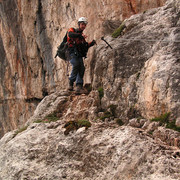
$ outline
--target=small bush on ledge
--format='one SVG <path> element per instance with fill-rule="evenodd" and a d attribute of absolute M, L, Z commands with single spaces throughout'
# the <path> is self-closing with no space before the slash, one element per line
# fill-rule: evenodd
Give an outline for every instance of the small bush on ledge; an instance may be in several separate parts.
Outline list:
<path fill-rule="evenodd" d="M 175 124 L 175 120 L 171 121 L 169 119 L 171 113 L 169 112 L 167 113 L 161 115 L 161 116 L 151 119 L 151 121 L 161 122 L 160 123 L 160 125 L 165 125 L 166 128 L 172 129 L 176 131 L 180 132 L 180 127 L 177 127 Z"/>
<path fill-rule="evenodd" d="M 59 119 L 56 114 L 57 113 L 53 113 L 48 115 L 43 119 L 40 119 L 33 122 L 36 123 L 47 123 L 54 122 L 58 120 L 59 120 Z"/>
<path fill-rule="evenodd" d="M 104 95 L 104 89 L 101 87 L 99 87 L 98 90 L 99 94 L 99 98 L 102 99 Z"/>
<path fill-rule="evenodd" d="M 124 124 L 122 120 L 120 119 L 116 119 L 116 123 L 120 126 L 122 126 Z"/>
<path fill-rule="evenodd" d="M 156 117 L 150 120 L 153 121 L 160 122 L 161 125 L 165 123 L 168 123 L 169 121 L 170 112 L 166 113 L 161 115 L 162 116 Z"/>
<path fill-rule="evenodd" d="M 19 134 L 20 133 L 26 130 L 28 126 L 25 126 L 21 128 L 17 130 L 16 130 L 13 136 L 13 138 Z"/>
<path fill-rule="evenodd" d="M 86 129 L 92 126 L 91 125 L 91 124 L 88 120 L 84 119 L 83 120 L 79 120 L 77 121 L 78 127 L 78 128 L 82 127 L 86 127 Z"/>
<path fill-rule="evenodd" d="M 116 38 L 121 35 L 123 31 L 126 27 L 123 21 L 122 24 L 118 27 L 120 28 L 118 28 L 113 32 L 112 37 L 115 38 Z"/>
<path fill-rule="evenodd" d="M 104 112 L 104 116 L 100 117 L 100 120 L 104 121 L 107 117 L 108 118 L 112 117 L 112 115 L 109 111 L 105 111 L 107 112 Z"/>
<path fill-rule="evenodd" d="M 91 128 L 91 124 L 88 120 L 84 119 L 82 120 L 70 121 L 66 122 L 66 125 L 65 123 L 64 128 L 66 128 L 65 132 L 63 133 L 66 135 L 68 135 L 70 131 L 73 131 L 78 129 L 82 127 L 86 127 L 87 130 L 90 126 Z"/>

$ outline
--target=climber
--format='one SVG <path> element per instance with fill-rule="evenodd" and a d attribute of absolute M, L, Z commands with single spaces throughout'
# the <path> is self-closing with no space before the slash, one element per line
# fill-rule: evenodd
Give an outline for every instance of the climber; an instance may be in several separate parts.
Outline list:
<path fill-rule="evenodd" d="M 69 78 L 69 85 L 68 90 L 72 91 L 73 89 L 74 82 L 76 81 L 76 94 L 81 94 L 83 89 L 83 80 L 85 69 L 84 63 L 83 61 L 83 57 L 86 58 L 88 48 L 96 44 L 96 42 L 94 39 L 93 41 L 88 43 L 85 39 L 86 39 L 87 36 L 83 34 L 83 31 L 88 23 L 86 18 L 84 17 L 82 17 L 78 19 L 78 27 L 77 29 L 71 28 L 68 31 L 67 35 L 68 49 L 70 61 L 72 68 L 71 74 Z"/>

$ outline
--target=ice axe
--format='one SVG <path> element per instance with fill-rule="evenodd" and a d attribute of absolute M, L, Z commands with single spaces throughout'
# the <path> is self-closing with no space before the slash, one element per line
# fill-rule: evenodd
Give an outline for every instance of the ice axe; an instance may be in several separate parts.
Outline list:
<path fill-rule="evenodd" d="M 105 37 L 101 37 L 101 41 L 102 40 L 112 49 L 113 49 L 111 45 L 103 38 Z"/>

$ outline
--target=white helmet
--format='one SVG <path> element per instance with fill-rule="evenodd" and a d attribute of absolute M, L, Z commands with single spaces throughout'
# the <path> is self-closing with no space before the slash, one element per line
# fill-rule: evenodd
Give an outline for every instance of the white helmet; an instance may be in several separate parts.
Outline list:
<path fill-rule="evenodd" d="M 88 24 L 87 18 L 85 17 L 81 17 L 78 19 L 78 23 L 83 22 L 86 24 Z"/>

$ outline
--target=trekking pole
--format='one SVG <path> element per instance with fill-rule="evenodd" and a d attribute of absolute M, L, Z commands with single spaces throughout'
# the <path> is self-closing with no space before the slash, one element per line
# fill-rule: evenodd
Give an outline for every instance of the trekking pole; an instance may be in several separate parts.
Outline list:
<path fill-rule="evenodd" d="M 112 49 L 113 49 L 111 45 L 103 38 L 105 37 L 101 37 L 101 41 L 102 40 Z"/>
<path fill-rule="evenodd" d="M 67 70 L 66 68 L 67 74 L 66 74 L 69 78 L 69 61 L 67 61 Z"/>
<path fill-rule="evenodd" d="M 54 58 L 56 58 L 58 54 L 57 52 Z"/>

